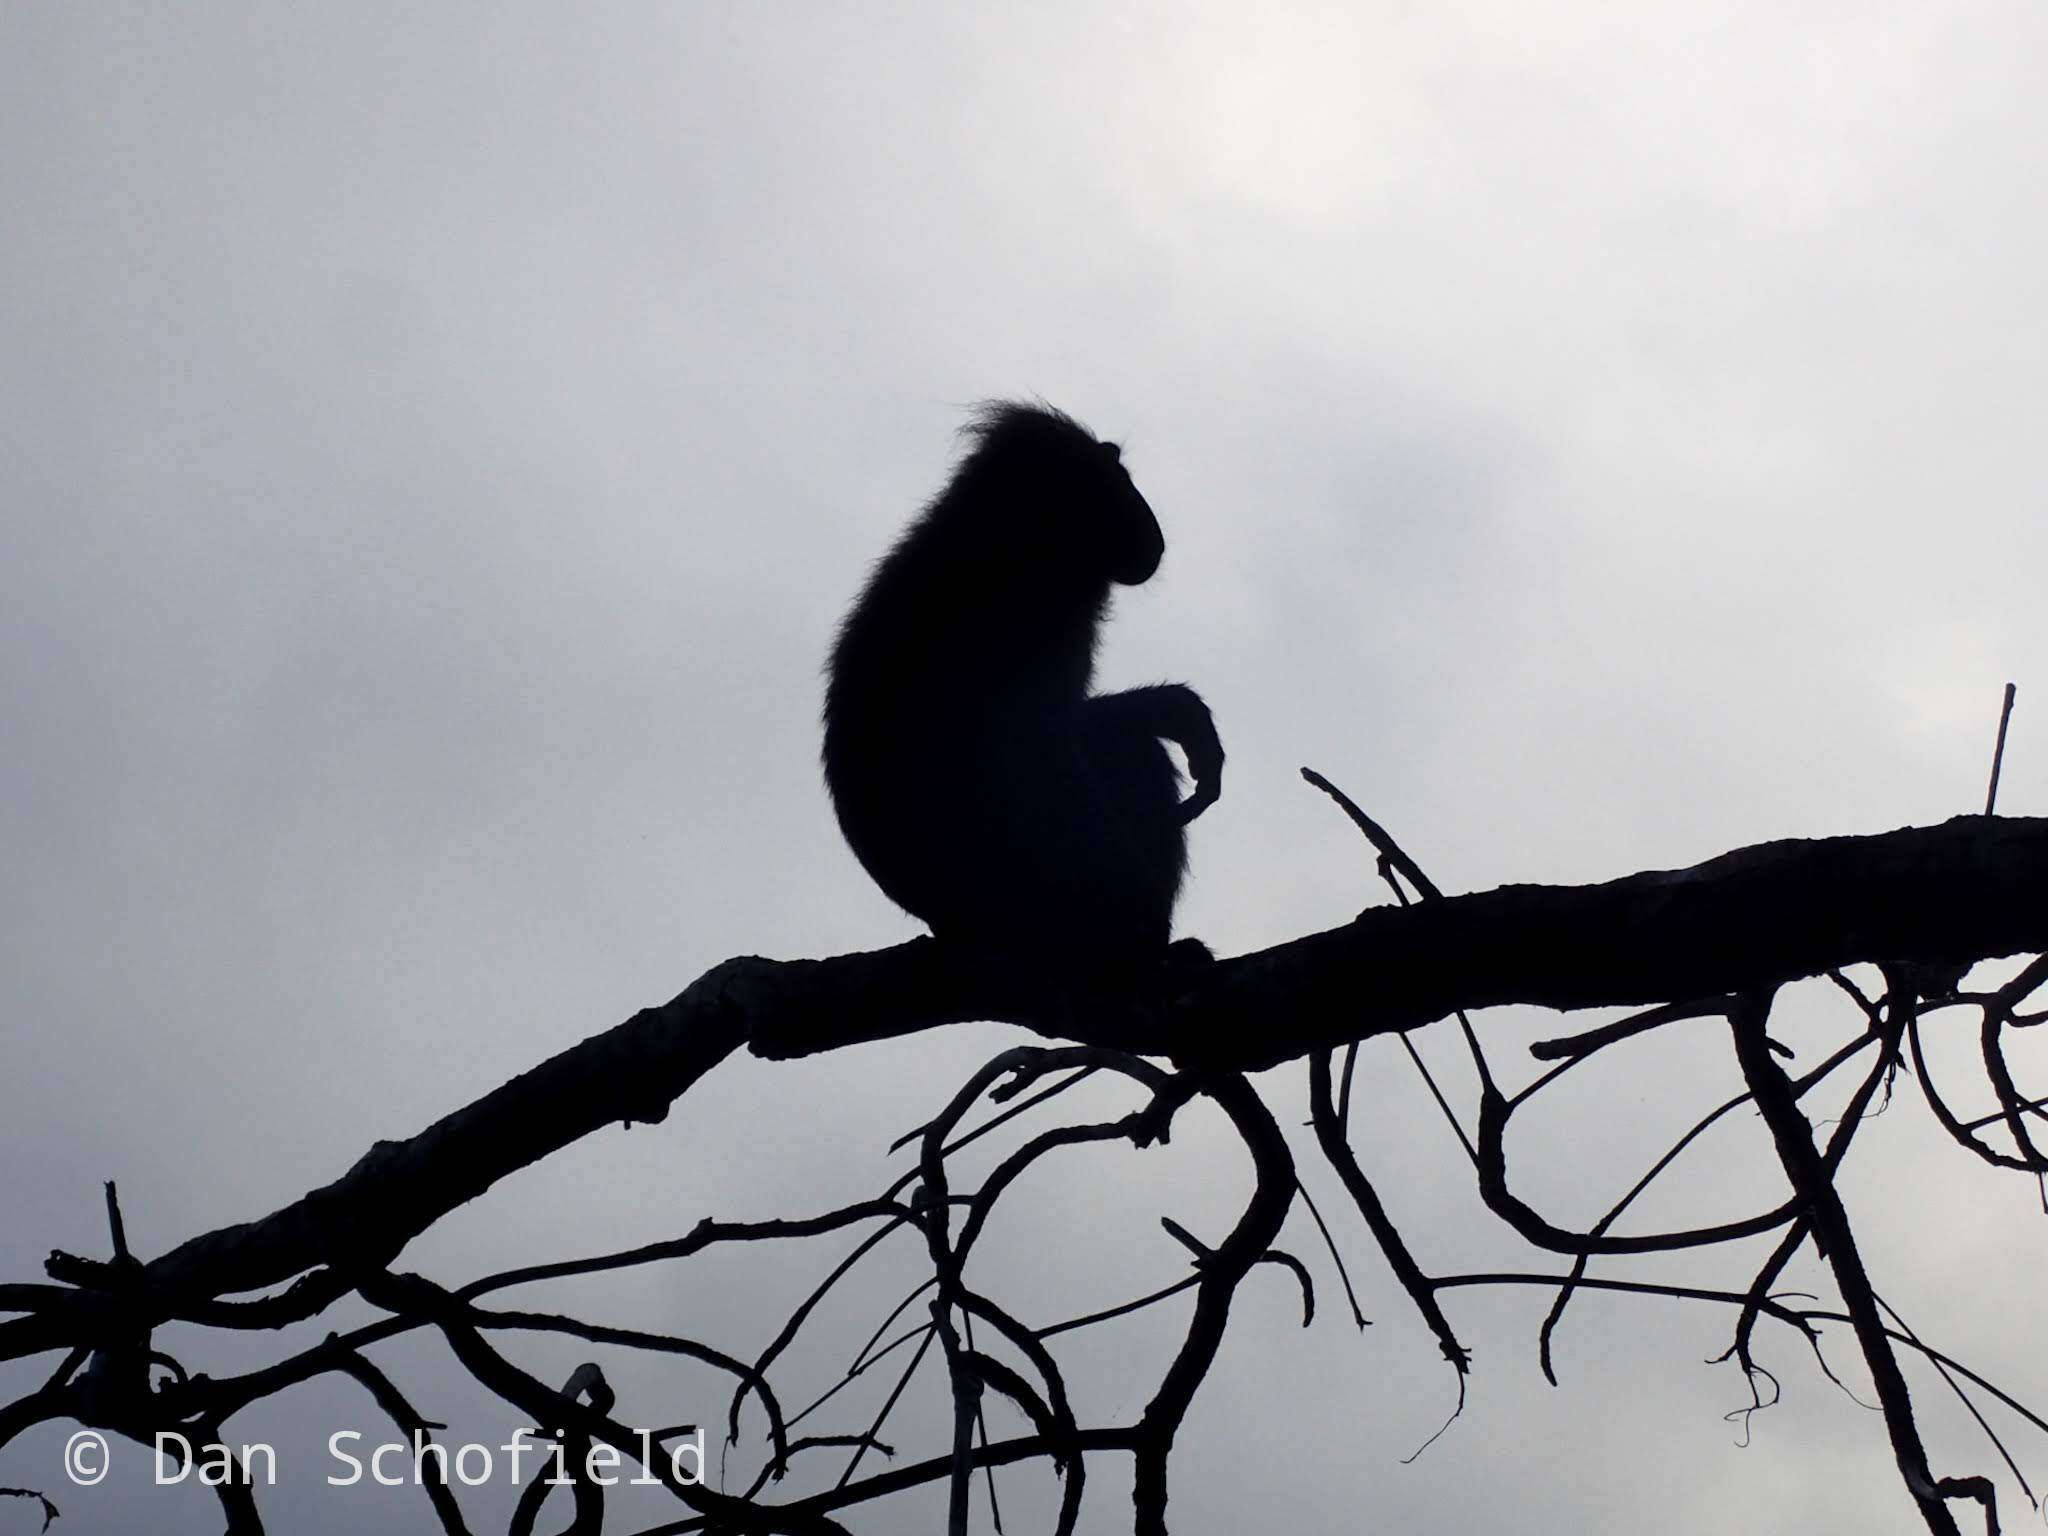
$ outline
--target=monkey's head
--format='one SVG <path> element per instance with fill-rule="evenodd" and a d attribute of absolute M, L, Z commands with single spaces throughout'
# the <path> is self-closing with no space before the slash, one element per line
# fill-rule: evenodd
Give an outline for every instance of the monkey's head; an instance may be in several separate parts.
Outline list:
<path fill-rule="evenodd" d="M 1163 536 L 1155 515 L 1123 466 L 1118 445 L 1100 440 L 1069 416 L 1041 403 L 995 402 L 983 408 L 968 430 L 978 442 L 962 472 L 1001 489 L 1020 538 L 1058 553 L 1068 566 L 1078 557 L 1085 568 L 1101 580 L 1126 585 L 1142 584 L 1156 572 L 1164 552 Z"/>

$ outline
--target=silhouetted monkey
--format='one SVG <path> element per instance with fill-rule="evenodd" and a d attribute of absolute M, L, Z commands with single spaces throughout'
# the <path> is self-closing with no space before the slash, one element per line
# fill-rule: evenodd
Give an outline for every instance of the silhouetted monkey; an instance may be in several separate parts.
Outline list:
<path fill-rule="evenodd" d="M 1105 696 L 1089 694 L 1097 636 L 1114 584 L 1140 584 L 1155 574 L 1165 547 L 1156 518 L 1122 466 L 1119 449 L 1050 407 L 998 402 L 983 408 L 969 430 L 973 446 L 948 483 L 879 564 L 843 625 L 829 663 L 822 761 L 841 827 L 853 851 L 884 892 L 949 943 L 1047 959 L 1071 974 L 1131 973 L 1160 959 L 1185 867 L 1185 825 L 1218 798 L 1224 755 L 1207 707 L 1189 687 L 1170 683 Z M 1163 737 L 1185 751 L 1195 786 L 1186 800 Z"/>

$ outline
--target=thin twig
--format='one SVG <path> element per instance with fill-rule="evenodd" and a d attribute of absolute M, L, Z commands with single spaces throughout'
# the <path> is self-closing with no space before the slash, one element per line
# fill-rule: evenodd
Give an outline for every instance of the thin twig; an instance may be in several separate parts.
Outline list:
<path fill-rule="evenodd" d="M 2016 698 L 2016 685 L 2009 681 L 2005 686 L 1993 760 L 1987 793 L 1985 816 L 1995 815 L 1995 805 L 2007 735 L 2008 726 Z"/>

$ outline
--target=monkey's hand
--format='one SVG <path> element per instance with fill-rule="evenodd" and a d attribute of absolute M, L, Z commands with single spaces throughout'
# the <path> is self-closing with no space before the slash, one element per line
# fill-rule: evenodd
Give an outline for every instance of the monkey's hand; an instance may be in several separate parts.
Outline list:
<path fill-rule="evenodd" d="M 1184 685 L 1167 685 L 1159 691 L 1169 696 L 1160 734 L 1183 748 L 1193 782 L 1193 790 L 1178 806 L 1181 825 L 1191 822 L 1220 798 L 1224 753 L 1210 710 L 1197 694 Z"/>
<path fill-rule="evenodd" d="M 1193 753 L 1189 753 L 1190 766 L 1194 776 L 1194 790 L 1179 803 L 1177 815 L 1183 827 L 1220 799 L 1222 755 L 1218 744 L 1212 765 L 1205 770 Z"/>

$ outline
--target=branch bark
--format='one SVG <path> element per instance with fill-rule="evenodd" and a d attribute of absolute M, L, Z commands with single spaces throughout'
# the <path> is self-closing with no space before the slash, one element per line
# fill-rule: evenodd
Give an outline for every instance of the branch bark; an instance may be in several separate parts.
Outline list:
<path fill-rule="evenodd" d="M 2048 948 L 2048 819 L 1962 816 L 1932 828 L 1908 828 L 1877 835 L 1769 842 L 1737 850 L 1687 869 L 1641 873 L 1601 884 L 1563 887 L 1518 885 L 1401 908 L 1372 908 L 1347 925 L 1221 964 L 1173 1021 L 1202 1035 L 1233 1066 L 1270 1067 L 1316 1048 L 1429 1023 L 1459 1009 L 1526 1004 L 1562 1009 L 1649 1004 L 1771 986 L 1864 961 L 1956 965 Z"/>
<path fill-rule="evenodd" d="M 97 1332 L 113 1308 L 143 1311 L 145 1324 L 181 1315 L 240 1326 L 277 1326 L 316 1312 L 364 1266 L 385 1263 L 436 1220 L 505 1177 L 611 1122 L 660 1121 L 674 1101 L 741 1044 L 768 1058 L 793 1057 L 973 1019 L 1005 1019 L 1053 1036 L 1254 1072 L 1333 1045 L 1428 1023 L 1454 1011 L 1517 1003 L 1562 1008 L 1635 1004 L 1769 986 L 1865 960 L 1946 965 L 2048 949 L 2048 819 L 1961 817 L 1934 828 L 1755 845 L 1684 870 L 1649 872 L 1586 887 L 1513 886 L 1411 906 L 1371 908 L 1344 926 L 1214 965 L 1178 1000 L 1084 1016 L 954 963 L 931 939 L 823 960 L 728 959 L 669 1001 L 571 1047 L 405 1141 L 378 1143 L 342 1177 L 261 1219 L 197 1236 L 115 1284 L 112 1268 L 53 1254 L 53 1273 L 95 1286 L 0 1327 L 0 1359 L 68 1346 Z M 305 1276 L 291 1291 L 237 1307 L 217 1301 Z"/>

